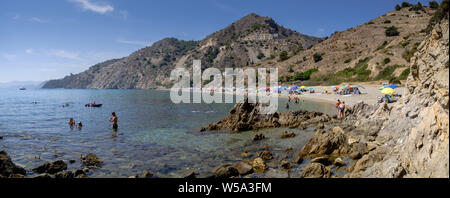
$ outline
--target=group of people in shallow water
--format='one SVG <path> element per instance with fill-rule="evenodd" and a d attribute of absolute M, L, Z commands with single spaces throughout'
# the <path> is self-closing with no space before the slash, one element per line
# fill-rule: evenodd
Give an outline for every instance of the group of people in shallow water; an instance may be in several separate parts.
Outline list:
<path fill-rule="evenodd" d="M 336 105 L 336 108 L 338 112 L 338 118 L 342 118 L 341 119 L 345 118 L 345 112 L 346 106 L 344 101 L 340 101 L 338 98 Z"/>
<path fill-rule="evenodd" d="M 289 109 L 289 104 L 291 101 L 291 97 L 289 94 L 288 99 L 288 103 L 287 101 L 285 105 L 286 109 Z M 295 104 L 299 104 L 300 102 L 300 98 L 298 97 L 294 97 L 294 99 L 293 99 Z"/>
<path fill-rule="evenodd" d="M 112 123 L 112 128 L 115 130 L 119 129 L 118 128 L 118 118 L 115 112 L 113 112 L 112 111 L 111 116 L 108 120 Z M 68 124 L 72 130 L 75 126 L 76 127 L 80 130 L 81 130 L 83 126 L 82 122 L 78 122 L 77 124 L 73 118 L 70 118 L 68 122 Z M 64 109 L 64 106 L 69 106 L 69 104 L 67 104 L 62 106 Z M 94 101 L 93 104 L 96 104 Z"/>

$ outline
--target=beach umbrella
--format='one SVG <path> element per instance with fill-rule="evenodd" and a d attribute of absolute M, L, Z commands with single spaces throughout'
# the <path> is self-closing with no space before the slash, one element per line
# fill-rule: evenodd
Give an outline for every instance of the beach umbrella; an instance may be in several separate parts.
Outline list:
<path fill-rule="evenodd" d="M 295 91 L 301 93 L 301 90 L 300 89 L 296 89 Z"/>
<path fill-rule="evenodd" d="M 395 92 L 395 90 L 391 88 L 386 88 L 382 90 L 381 89 L 381 93 L 391 95 L 389 94 L 394 94 Z"/>
<path fill-rule="evenodd" d="M 307 89 L 313 90 L 314 89 L 310 87 L 310 88 Z"/>
<path fill-rule="evenodd" d="M 329 88 L 325 86 L 324 88 L 323 86 L 323 89 L 327 89 Z"/>
<path fill-rule="evenodd" d="M 378 90 L 382 90 L 386 87 L 383 86 L 378 88 L 380 89 Z"/>
<path fill-rule="evenodd" d="M 348 86 L 342 86 L 339 88 L 344 89 L 348 88 Z"/>
<path fill-rule="evenodd" d="M 398 85 L 393 84 L 391 85 L 390 85 L 384 88 L 389 88 L 394 89 L 398 87 Z"/>

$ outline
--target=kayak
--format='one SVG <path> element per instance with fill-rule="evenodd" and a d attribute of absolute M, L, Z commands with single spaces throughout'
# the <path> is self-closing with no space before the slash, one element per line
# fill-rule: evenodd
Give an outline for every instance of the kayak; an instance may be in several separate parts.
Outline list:
<path fill-rule="evenodd" d="M 103 105 L 101 104 L 86 104 L 85 107 L 100 107 Z"/>

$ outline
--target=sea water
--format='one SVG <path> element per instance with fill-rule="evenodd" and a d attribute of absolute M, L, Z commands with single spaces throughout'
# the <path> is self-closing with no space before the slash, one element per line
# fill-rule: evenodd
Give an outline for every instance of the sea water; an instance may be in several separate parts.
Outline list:
<path fill-rule="evenodd" d="M 281 128 L 260 130 L 267 137 L 264 141 L 252 142 L 255 131 L 237 133 L 223 132 L 198 132 L 202 126 L 221 120 L 235 104 L 175 104 L 171 102 L 169 92 L 161 90 L 86 90 L 64 89 L 32 89 L 24 91 L 12 89 L 0 89 L 0 137 L 0 150 L 5 150 L 15 163 L 27 169 L 29 175 L 33 175 L 32 169 L 46 162 L 57 160 L 77 160 L 72 164 L 68 164 L 68 170 L 76 170 L 81 168 L 80 156 L 90 153 L 96 154 L 104 163 L 100 168 L 89 172 L 88 177 L 126 177 L 138 174 L 145 170 L 154 173 L 158 177 L 180 177 L 189 170 L 194 170 L 200 173 L 206 173 L 216 166 L 225 163 L 232 163 L 245 159 L 240 153 L 247 152 L 254 156 L 264 147 L 269 147 L 275 156 L 286 155 L 285 149 L 291 147 L 296 154 L 313 134 L 314 130 L 305 130 L 289 129 L 297 134 L 296 138 L 280 139 L 280 133 L 286 129 Z M 333 105 L 302 100 L 300 104 L 291 103 L 290 110 L 303 110 L 333 113 Z M 114 131 L 108 119 L 112 112 L 117 112 L 119 129 Z M 70 118 L 83 123 L 83 129 L 70 128 L 67 123 Z M 84 105 L 93 101 L 104 106 L 98 108 L 89 108 Z M 279 110 L 284 112 L 286 99 L 279 98 Z M 66 103 L 70 106 L 62 108 Z"/>

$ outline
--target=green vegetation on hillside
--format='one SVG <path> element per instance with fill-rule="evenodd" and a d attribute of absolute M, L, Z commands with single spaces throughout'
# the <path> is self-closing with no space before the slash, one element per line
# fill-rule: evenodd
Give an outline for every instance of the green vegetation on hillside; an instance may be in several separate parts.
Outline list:
<path fill-rule="evenodd" d="M 436 10 L 429 22 L 426 28 L 421 31 L 421 32 L 430 33 L 434 25 L 438 23 L 440 21 L 445 17 L 448 17 L 449 11 L 449 0 L 443 0 L 439 6 Z"/>
<path fill-rule="evenodd" d="M 388 27 L 387 27 L 385 31 L 385 35 L 389 37 L 394 36 L 398 36 L 400 34 L 397 28 L 398 27 L 392 26 Z"/>
<path fill-rule="evenodd" d="M 322 59 L 323 53 L 315 53 L 313 56 L 313 58 L 316 63 L 322 60 L 323 58 Z"/>
<path fill-rule="evenodd" d="M 417 42 L 417 44 L 416 42 L 412 48 L 408 50 L 409 49 L 404 49 L 406 50 L 402 53 L 402 57 L 408 62 L 410 62 L 410 60 L 414 55 L 415 52 L 417 52 L 417 49 L 420 44 L 420 43 Z"/>
<path fill-rule="evenodd" d="M 282 51 L 281 53 L 280 51 L 279 58 L 279 62 L 285 61 L 285 60 L 289 59 L 288 53 L 286 51 Z"/>
<path fill-rule="evenodd" d="M 309 69 L 304 72 L 297 72 L 292 76 L 282 76 L 280 79 L 281 82 L 286 82 L 301 81 L 310 80 L 312 74 L 318 72 L 318 69 L 314 69 L 316 68 L 312 69 Z"/>

